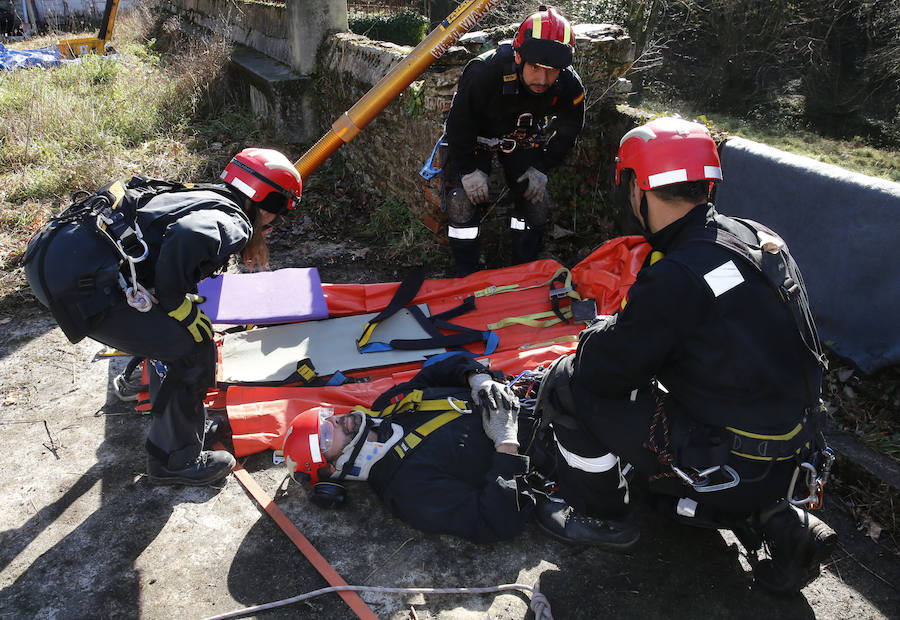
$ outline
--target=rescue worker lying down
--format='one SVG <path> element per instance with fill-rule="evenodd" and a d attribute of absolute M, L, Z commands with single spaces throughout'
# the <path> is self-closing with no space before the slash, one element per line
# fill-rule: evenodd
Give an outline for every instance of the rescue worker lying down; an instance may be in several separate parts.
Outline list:
<path fill-rule="evenodd" d="M 299 414 L 292 423 L 285 438 L 284 456 L 292 477 L 299 482 L 308 480 L 316 502 L 329 506 L 343 501 L 343 480 L 366 480 L 394 514 L 413 527 L 428 533 L 452 534 L 481 544 L 513 538 L 522 531 L 536 503 L 524 477 L 529 471 L 530 457 L 518 453 L 534 425 L 525 413 L 519 418 L 519 401 L 507 385 L 495 381 L 486 368 L 466 355 L 456 353 L 424 368 L 414 378 L 387 391 L 376 399 L 370 411 L 358 406 L 348 414 L 335 415 L 326 407 L 317 407 Z"/>

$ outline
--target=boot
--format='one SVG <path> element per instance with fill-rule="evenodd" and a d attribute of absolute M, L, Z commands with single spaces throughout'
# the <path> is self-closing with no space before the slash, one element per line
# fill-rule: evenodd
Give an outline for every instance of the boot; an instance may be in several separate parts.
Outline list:
<path fill-rule="evenodd" d="M 229 452 L 222 450 L 208 451 L 204 450 L 200 452 L 196 460 L 182 469 L 172 470 L 153 457 L 148 457 L 147 472 L 151 483 L 161 485 L 207 486 L 227 476 L 232 470 L 237 462 Z"/>
<path fill-rule="evenodd" d="M 786 502 L 781 502 L 773 508 L 760 514 L 758 527 L 751 528 L 759 531 L 769 551 L 770 559 L 761 560 L 753 569 L 754 580 L 763 588 L 773 593 L 783 595 L 795 594 L 820 575 L 820 564 L 831 555 L 837 543 L 837 534 L 832 528 L 808 512 L 795 507 Z"/>
<path fill-rule="evenodd" d="M 564 542 L 592 546 L 611 551 L 622 551 L 631 547 L 638 541 L 640 534 L 638 527 L 628 519 L 602 519 L 580 514 L 563 501 L 556 499 L 542 499 L 535 510 L 539 527 L 552 537 Z"/>

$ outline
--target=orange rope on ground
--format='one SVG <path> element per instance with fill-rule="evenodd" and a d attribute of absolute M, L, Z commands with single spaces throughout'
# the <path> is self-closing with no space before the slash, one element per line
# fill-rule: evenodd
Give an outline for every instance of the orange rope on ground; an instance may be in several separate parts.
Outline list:
<path fill-rule="evenodd" d="M 233 471 L 235 477 L 255 500 L 276 523 L 331 586 L 344 586 L 348 585 L 309 541 L 296 527 L 243 467 L 238 463 Z M 349 591 L 339 591 L 338 594 L 361 620 L 378 620 L 377 616 L 355 592 Z M 222 445 L 217 445 L 216 449 L 222 449 Z"/>

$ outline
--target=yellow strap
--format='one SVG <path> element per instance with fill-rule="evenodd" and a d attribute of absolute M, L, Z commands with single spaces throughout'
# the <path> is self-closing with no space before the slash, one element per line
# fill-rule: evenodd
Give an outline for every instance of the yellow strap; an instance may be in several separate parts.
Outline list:
<path fill-rule="evenodd" d="M 362 334 L 358 341 L 357 346 L 362 347 L 366 345 L 372 336 L 372 335 L 378 324 L 377 322 L 367 322 L 365 326 Z"/>
<path fill-rule="evenodd" d="M 115 199 L 111 207 L 113 210 L 117 208 L 125 196 L 125 188 L 121 181 L 117 181 L 109 187 L 109 191 Z"/>
<path fill-rule="evenodd" d="M 779 441 L 790 440 L 800 432 L 803 428 L 802 424 L 798 423 L 795 428 L 785 434 L 777 435 L 770 435 L 753 433 L 726 426 L 726 429 L 738 435 L 749 437 L 755 439 L 773 441 Z"/>
<path fill-rule="evenodd" d="M 447 412 L 432 419 L 411 431 L 394 448 L 394 450 L 402 459 L 408 451 L 414 448 L 428 435 L 445 424 L 463 415 L 456 411 L 447 411 Z M 446 399 L 442 401 L 424 401 L 427 402 L 443 402 L 445 407 L 448 405 Z"/>
<path fill-rule="evenodd" d="M 524 325 L 532 327 L 541 328 L 548 327 L 560 323 L 561 321 L 557 314 L 552 311 L 547 311 L 514 317 L 507 317 L 497 322 L 486 325 L 488 330 L 497 330 L 512 325 Z M 568 318 L 572 317 L 571 307 L 567 307 L 560 310 L 564 317 Z"/>
<path fill-rule="evenodd" d="M 532 343 L 521 345 L 518 350 L 527 350 L 544 347 L 550 345 L 578 341 L 578 335 L 565 335 L 546 341 L 538 343 Z"/>
<path fill-rule="evenodd" d="M 418 412 L 429 412 L 447 410 L 451 405 L 463 409 L 467 408 L 467 403 L 461 400 L 444 398 L 438 399 L 423 399 L 423 391 L 419 389 L 410 392 L 401 400 L 386 407 L 380 411 L 371 410 L 361 406 L 355 406 L 352 410 L 364 412 L 371 417 L 383 418 L 393 414 L 401 413 L 410 410 Z"/>
<path fill-rule="evenodd" d="M 571 288 L 571 273 L 567 268 L 563 267 L 556 271 L 552 277 L 546 281 L 541 283 L 523 287 L 517 284 L 504 285 L 496 286 L 492 285 L 473 293 L 474 297 L 484 297 L 507 292 L 518 291 L 523 291 L 547 286 L 553 282 L 560 274 L 565 273 L 566 277 L 564 282 L 565 286 Z M 566 294 L 576 300 L 581 300 L 580 295 L 573 289 Z"/>

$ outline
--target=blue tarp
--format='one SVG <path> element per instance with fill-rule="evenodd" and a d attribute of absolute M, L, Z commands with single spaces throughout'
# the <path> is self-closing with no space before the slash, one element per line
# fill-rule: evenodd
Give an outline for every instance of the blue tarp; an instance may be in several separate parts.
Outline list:
<path fill-rule="evenodd" d="M 804 276 L 821 339 L 829 349 L 867 373 L 900 362 L 900 261 L 896 256 L 900 242 L 900 184 L 859 174 L 743 139 L 731 137 L 721 149 L 724 178 L 717 191 L 716 202 L 718 210 L 727 214 L 756 220 L 774 229 L 786 241 Z"/>
<path fill-rule="evenodd" d="M 54 67 L 59 65 L 63 60 L 59 51 L 55 46 L 49 46 L 33 50 L 10 50 L 0 43 L 0 69 L 5 70 L 14 70 L 23 68 L 40 67 Z"/>

